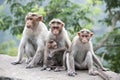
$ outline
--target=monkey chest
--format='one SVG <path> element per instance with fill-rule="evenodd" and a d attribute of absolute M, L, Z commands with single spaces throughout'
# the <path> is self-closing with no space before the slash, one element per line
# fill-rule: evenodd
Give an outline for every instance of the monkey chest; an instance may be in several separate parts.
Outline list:
<path fill-rule="evenodd" d="M 74 56 L 75 57 L 75 61 L 80 62 L 78 63 L 82 63 L 85 59 L 88 51 L 90 51 L 89 45 L 79 45 L 75 47 L 79 49 L 76 49 Z"/>
<path fill-rule="evenodd" d="M 28 38 L 28 43 L 32 45 L 33 47 L 37 47 L 37 39 L 35 38 Z"/>
<path fill-rule="evenodd" d="M 57 40 L 58 46 L 59 48 L 64 47 L 66 46 L 65 41 L 66 40 Z"/>
<path fill-rule="evenodd" d="M 79 44 L 76 45 L 77 51 L 79 54 L 83 54 L 84 52 L 84 54 L 88 52 L 90 49 L 90 45 L 88 44 L 80 44 L 78 45 Z"/>

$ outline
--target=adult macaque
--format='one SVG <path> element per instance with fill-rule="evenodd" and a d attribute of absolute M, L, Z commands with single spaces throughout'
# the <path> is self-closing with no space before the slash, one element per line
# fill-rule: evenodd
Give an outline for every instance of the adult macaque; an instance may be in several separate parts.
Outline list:
<path fill-rule="evenodd" d="M 55 71 L 58 71 L 65 70 L 65 53 L 63 52 L 57 52 L 58 51 L 62 49 L 68 49 L 70 47 L 71 43 L 71 42 L 68 36 L 67 32 L 64 27 L 64 23 L 59 19 L 55 19 L 51 20 L 49 24 L 50 28 L 50 31 L 47 38 L 47 43 L 51 40 L 55 40 L 57 43 L 58 49 L 54 49 L 53 52 L 54 54 L 56 52 L 58 53 L 55 55 L 53 56 L 56 57 L 58 59 L 62 60 L 63 61 L 62 66 L 63 67 L 56 67 Z M 47 54 L 48 48 L 46 45 L 45 53 L 44 56 L 45 54 L 44 59 L 44 64 L 42 69 L 40 70 L 45 70 L 48 65 L 47 64 L 47 60 L 48 52 Z M 56 56 L 57 54 L 58 56 Z"/>
<path fill-rule="evenodd" d="M 16 61 L 12 63 L 13 65 L 20 64 L 22 60 L 24 52 L 27 56 L 27 59 L 29 60 L 27 60 L 29 64 L 28 63 L 27 68 L 33 67 L 39 63 L 39 61 L 44 60 L 42 59 L 43 55 L 44 49 L 46 38 L 46 36 L 48 32 L 47 28 L 43 22 L 42 23 L 43 18 L 42 16 L 35 13 L 28 13 L 25 18 L 26 23 L 23 31 L 23 35 L 21 41 L 19 45 L 18 52 L 18 56 Z"/>
<path fill-rule="evenodd" d="M 73 40 L 70 50 L 70 52 L 71 53 L 67 54 L 67 61 L 68 75 L 70 76 L 74 76 L 75 74 L 75 68 L 80 69 L 88 69 L 88 73 L 91 75 L 96 75 L 96 74 L 100 75 L 99 71 L 98 70 L 94 70 L 93 68 L 95 63 L 98 69 L 99 68 L 104 71 L 105 70 L 106 70 L 103 66 L 100 61 L 95 54 L 93 50 L 93 46 L 91 40 L 91 39 L 93 35 L 93 34 L 90 30 L 86 29 L 83 29 L 78 32 L 78 36 L 76 36 Z M 102 74 L 101 76 L 103 76 Z"/>

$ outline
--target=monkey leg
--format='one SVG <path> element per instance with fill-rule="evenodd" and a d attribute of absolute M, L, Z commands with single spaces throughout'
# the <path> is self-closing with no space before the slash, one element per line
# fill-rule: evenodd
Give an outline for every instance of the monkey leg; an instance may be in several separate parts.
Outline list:
<path fill-rule="evenodd" d="M 93 62 L 92 53 L 89 51 L 88 50 L 84 63 L 83 61 L 82 67 L 87 67 L 88 69 L 88 73 L 91 75 L 95 75 L 93 68 Z"/>
<path fill-rule="evenodd" d="M 108 76 L 104 71 L 100 70 L 102 69 L 97 69 L 96 72 L 97 76 L 98 75 L 105 80 L 110 80 L 109 74 Z"/>
<path fill-rule="evenodd" d="M 83 67 L 87 66 L 88 68 L 88 72 L 89 74 L 94 76 L 98 75 L 105 80 L 109 80 L 108 76 L 101 70 L 95 70 L 93 69 L 94 65 L 93 67 L 93 61 L 91 52 L 88 52 L 86 56 L 85 61 L 83 64 L 84 66 Z"/>
<path fill-rule="evenodd" d="M 102 63 L 101 62 L 95 54 L 96 53 L 91 54 L 93 55 L 93 59 L 94 63 L 98 66 L 96 67 L 99 68 L 103 70 L 104 71 L 108 71 L 108 69 L 103 67 Z"/>
<path fill-rule="evenodd" d="M 26 39 L 25 41 L 22 37 L 22 39 L 19 46 L 18 51 L 17 60 L 11 63 L 12 64 L 14 65 L 21 64 L 22 59 L 23 57 L 24 52 L 25 54 L 25 48 L 24 48 L 26 44 Z"/>
<path fill-rule="evenodd" d="M 25 48 L 25 52 L 27 57 L 26 63 L 29 64 L 32 60 L 33 57 L 35 53 L 35 49 L 32 44 L 28 43 L 27 44 Z"/>
<path fill-rule="evenodd" d="M 38 49 L 35 54 L 32 60 L 26 67 L 28 70 L 28 68 L 32 68 L 36 66 L 37 66 L 38 63 L 43 60 L 43 50 L 40 50 Z"/>
<path fill-rule="evenodd" d="M 66 65 L 65 67 L 66 63 L 66 50 L 63 55 L 62 64 L 62 66 L 56 67 L 55 72 L 61 71 L 65 71 L 66 69 Z"/>
<path fill-rule="evenodd" d="M 73 53 L 66 53 L 66 62 L 67 68 L 68 76 L 70 76 L 74 77 L 77 73 L 75 71 L 75 66 L 74 62 L 73 51 L 71 52 Z"/>

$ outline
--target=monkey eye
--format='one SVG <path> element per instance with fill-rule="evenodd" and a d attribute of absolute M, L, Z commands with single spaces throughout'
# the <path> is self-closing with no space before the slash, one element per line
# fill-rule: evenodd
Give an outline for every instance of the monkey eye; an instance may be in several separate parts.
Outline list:
<path fill-rule="evenodd" d="M 32 14 L 33 17 L 38 15 L 36 15 L 36 14 Z"/>
<path fill-rule="evenodd" d="M 29 20 L 33 20 L 33 18 L 29 18 Z"/>
<path fill-rule="evenodd" d="M 53 43 L 53 40 L 52 40 L 50 41 L 49 42 L 49 43 Z"/>
<path fill-rule="evenodd" d="M 86 36 L 82 35 L 80 36 L 84 37 Z"/>
<path fill-rule="evenodd" d="M 53 21 L 52 24 L 56 24 L 55 23 L 59 25 L 60 24 L 62 24 L 58 21 Z"/>
<path fill-rule="evenodd" d="M 88 35 L 80 35 L 83 37 L 88 37 Z"/>
<path fill-rule="evenodd" d="M 56 22 L 58 24 L 62 24 L 60 22 Z"/>
<path fill-rule="evenodd" d="M 53 27 L 53 29 L 59 29 L 59 27 Z"/>
<path fill-rule="evenodd" d="M 34 20 L 31 18 L 27 18 L 27 20 Z"/>
<path fill-rule="evenodd" d="M 56 22 L 54 21 L 50 23 L 54 24 Z"/>
<path fill-rule="evenodd" d="M 88 35 L 85 35 L 85 37 L 88 37 Z"/>

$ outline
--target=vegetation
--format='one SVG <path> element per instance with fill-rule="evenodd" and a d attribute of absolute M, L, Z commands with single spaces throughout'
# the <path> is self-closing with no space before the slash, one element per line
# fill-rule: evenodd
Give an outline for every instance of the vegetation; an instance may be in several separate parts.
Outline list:
<path fill-rule="evenodd" d="M 63 21 L 65 22 L 65 26 L 69 33 L 71 40 L 73 39 L 73 38 L 79 30 L 83 28 L 87 28 L 93 31 L 97 30 L 94 28 L 99 28 L 101 27 L 106 30 L 102 35 L 96 36 L 95 37 L 93 42 L 95 47 L 94 48 L 97 54 L 103 58 L 104 65 L 112 70 L 116 72 L 120 72 L 120 63 L 120 39 L 120 32 L 119 28 L 120 26 L 116 24 L 120 19 L 120 10 L 119 12 L 120 4 L 120 0 L 87 0 L 82 2 L 84 3 L 78 3 L 72 2 L 76 0 L 63 0 L 65 1 L 59 0 L 25 0 L 27 1 L 21 0 L 5 0 L 5 1 L 0 7 L 0 13 L 1 11 L 0 18 L 0 30 L 3 31 L 10 30 L 10 33 L 17 37 L 21 36 L 25 23 L 24 19 L 26 14 L 29 12 L 35 12 L 44 16 L 44 21 L 47 26 L 48 26 L 48 22 L 53 18 L 59 18 Z M 0 48 L 0 53 L 7 54 L 12 53 L 9 55 L 13 55 L 18 52 L 17 51 L 16 45 L 14 41 L 10 42 L 1 43 Z M 99 16 L 103 13 L 105 13 L 102 15 L 107 15 L 102 18 Z M 101 7 L 102 6 L 103 6 L 106 5 L 105 9 L 103 11 Z M 8 10 L 6 13 L 6 8 L 8 8 Z M 99 27 L 94 27 L 94 26 L 98 26 Z M 97 32 L 94 33 L 97 34 Z M 98 25 L 101 24 L 103 25 Z"/>

